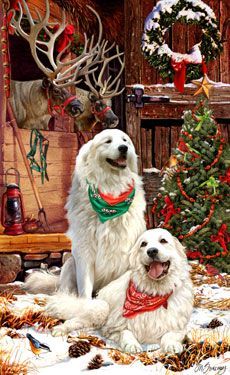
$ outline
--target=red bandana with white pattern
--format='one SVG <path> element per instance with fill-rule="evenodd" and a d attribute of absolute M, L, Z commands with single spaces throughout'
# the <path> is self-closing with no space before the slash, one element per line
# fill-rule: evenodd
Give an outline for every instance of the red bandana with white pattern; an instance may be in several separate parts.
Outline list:
<path fill-rule="evenodd" d="M 142 292 L 140 292 L 136 289 L 135 285 L 132 280 L 131 280 L 127 289 L 126 294 L 126 299 L 123 308 L 123 317 L 128 318 L 133 318 L 137 316 L 138 314 L 150 311 L 154 311 L 162 306 L 167 310 L 168 298 L 172 295 L 173 291 L 163 296 L 158 295 L 154 296 L 148 295 Z"/>

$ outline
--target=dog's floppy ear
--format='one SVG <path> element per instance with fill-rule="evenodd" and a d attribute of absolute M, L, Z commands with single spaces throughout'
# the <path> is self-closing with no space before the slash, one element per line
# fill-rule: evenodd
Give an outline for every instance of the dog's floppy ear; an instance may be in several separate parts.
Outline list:
<path fill-rule="evenodd" d="M 136 241 L 130 252 L 129 263 L 130 263 L 130 267 L 132 268 L 136 268 L 138 264 L 139 263 L 137 257 L 138 259 L 138 254 L 140 245 L 141 237 L 139 237 Z"/>
<path fill-rule="evenodd" d="M 136 173 L 137 175 L 138 173 L 138 157 L 135 152 L 135 151 L 134 149 L 134 154 L 130 161 L 129 165 L 132 172 Z"/>
<path fill-rule="evenodd" d="M 175 247 L 179 253 L 182 257 L 186 258 L 186 249 L 176 237 L 172 237 L 174 238 Z"/>
<path fill-rule="evenodd" d="M 78 168 L 85 165 L 87 163 L 87 159 L 89 155 L 90 151 L 92 147 L 92 139 L 82 146 L 78 154 L 76 161 L 76 168 Z"/>

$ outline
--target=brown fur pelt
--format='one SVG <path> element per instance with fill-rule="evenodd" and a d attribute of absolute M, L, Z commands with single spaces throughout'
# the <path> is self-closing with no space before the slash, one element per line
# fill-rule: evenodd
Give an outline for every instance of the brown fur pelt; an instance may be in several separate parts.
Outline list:
<path fill-rule="evenodd" d="M 92 31 L 98 30 L 97 20 L 93 13 L 85 5 L 89 5 L 98 12 L 101 18 L 104 32 L 104 37 L 111 41 L 115 41 L 118 45 L 123 46 L 124 42 L 124 33 L 120 31 L 124 30 L 124 0 L 85 0 L 54 0 L 60 7 L 66 9 L 69 13 L 74 23 L 78 22 L 80 30 L 85 32 L 89 35 Z"/>

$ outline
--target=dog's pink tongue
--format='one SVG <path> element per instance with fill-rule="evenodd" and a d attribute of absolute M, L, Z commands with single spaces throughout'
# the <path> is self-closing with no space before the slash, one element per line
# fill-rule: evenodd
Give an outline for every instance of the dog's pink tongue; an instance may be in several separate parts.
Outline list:
<path fill-rule="evenodd" d="M 161 262 L 160 262 L 155 261 L 150 264 L 150 268 L 148 273 L 149 277 L 155 279 L 159 277 L 163 272 L 163 266 Z"/>
<path fill-rule="evenodd" d="M 116 161 L 118 165 L 122 165 L 120 166 L 126 165 L 126 159 L 122 158 L 118 158 Z"/>

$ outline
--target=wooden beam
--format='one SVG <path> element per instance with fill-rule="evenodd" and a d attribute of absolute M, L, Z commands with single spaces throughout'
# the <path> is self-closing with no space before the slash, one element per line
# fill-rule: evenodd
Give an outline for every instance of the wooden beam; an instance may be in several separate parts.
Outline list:
<path fill-rule="evenodd" d="M 125 40 L 126 62 L 125 79 L 126 85 L 130 85 L 141 82 L 141 59 L 142 59 L 140 46 L 141 40 L 142 29 L 141 14 L 141 2 L 138 0 L 125 0 Z M 140 155 L 141 153 L 141 134 L 140 111 L 135 109 L 132 104 L 126 104 L 126 130 L 128 134 L 131 138 L 134 144 L 137 154 Z"/>
<path fill-rule="evenodd" d="M 53 234 L 25 234 L 18 236 L 0 235 L 0 253 L 44 253 L 57 252 L 67 250 L 71 250 L 71 243 L 70 239 L 61 233 L 57 233 Z"/>
<path fill-rule="evenodd" d="M 3 150 L 2 152 L 4 140 L 3 135 L 3 124 L 5 123 L 6 119 L 6 100 L 4 86 L 4 79 L 3 74 L 4 76 L 3 59 L 3 53 L 0 53 L 0 196 L 2 195 L 3 191 L 2 192 L 3 182 L 3 161 L 2 163 L 3 155 Z M 3 2 L 1 2 L 0 5 L 0 51 L 2 51 L 6 48 L 3 45 L 3 36 L 4 32 L 3 27 L 3 23 L 4 13 Z"/>
<path fill-rule="evenodd" d="M 185 90 L 183 94 L 182 94 L 175 89 L 173 85 L 163 85 L 160 84 L 156 85 L 148 85 L 144 86 L 144 90 L 145 94 L 150 95 L 165 95 L 170 97 L 170 103 L 149 104 L 144 106 L 143 109 L 139 110 L 139 116 L 143 119 L 155 119 L 159 118 L 172 119 L 170 118 L 177 119 L 176 118 L 180 119 L 183 114 L 183 111 L 194 108 L 197 98 L 198 97 L 194 97 L 195 88 L 196 87 L 192 84 L 185 85 Z M 213 111 L 215 117 L 222 119 L 230 119 L 230 85 L 224 84 L 226 85 L 215 85 L 211 92 L 209 103 L 210 107 Z M 131 88 L 129 87 L 129 91 L 131 94 Z"/>

